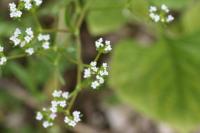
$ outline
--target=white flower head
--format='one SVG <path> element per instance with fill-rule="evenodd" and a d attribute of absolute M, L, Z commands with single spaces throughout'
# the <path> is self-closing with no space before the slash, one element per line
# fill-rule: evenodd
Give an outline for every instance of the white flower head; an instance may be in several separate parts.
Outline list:
<path fill-rule="evenodd" d="M 53 121 L 57 116 L 57 114 L 55 113 L 51 113 L 50 116 L 50 117 Z"/>
<path fill-rule="evenodd" d="M 32 55 L 34 53 L 34 49 L 32 48 L 28 48 L 24 51 L 29 55 Z"/>
<path fill-rule="evenodd" d="M 158 8 L 154 6 L 150 6 L 149 12 L 149 16 L 153 21 L 157 23 L 160 22 L 165 23 L 169 23 L 173 21 L 174 19 L 175 18 L 171 15 L 169 15 L 170 10 L 169 9 L 165 4 L 162 4 L 160 8 Z M 162 14 L 164 15 L 161 15 Z"/>
<path fill-rule="evenodd" d="M 4 51 L 4 47 L 0 46 L 0 52 L 3 52 Z"/>
<path fill-rule="evenodd" d="M 69 92 L 63 92 L 62 95 L 63 98 L 68 99 L 69 97 Z"/>
<path fill-rule="evenodd" d="M 59 90 L 60 91 L 54 90 L 53 94 L 52 92 L 53 97 L 60 97 L 62 93 L 62 92 L 63 91 Z"/>
<path fill-rule="evenodd" d="M 169 13 L 169 11 L 168 7 L 164 4 L 162 4 L 161 7 L 161 9 L 167 13 Z"/>
<path fill-rule="evenodd" d="M 22 16 L 22 12 L 19 10 L 17 8 L 16 4 L 12 2 L 13 3 L 9 3 L 10 15 L 11 18 L 18 18 Z"/>
<path fill-rule="evenodd" d="M 84 78 L 88 78 L 91 77 L 91 69 L 89 68 L 85 69 L 84 70 Z"/>
<path fill-rule="evenodd" d="M 36 119 L 36 120 L 40 120 L 39 121 L 43 119 L 43 116 L 41 112 L 37 112 Z"/>
<path fill-rule="evenodd" d="M 95 89 L 100 85 L 98 81 L 94 81 L 91 83 L 91 87 L 94 89 Z"/>
<path fill-rule="evenodd" d="M 0 58 L 0 65 L 4 65 L 7 61 L 7 58 L 3 56 L 3 57 Z"/>
<path fill-rule="evenodd" d="M 66 105 L 66 101 L 61 101 L 60 100 L 59 105 L 64 108 L 65 106 L 66 108 L 67 103 Z"/>

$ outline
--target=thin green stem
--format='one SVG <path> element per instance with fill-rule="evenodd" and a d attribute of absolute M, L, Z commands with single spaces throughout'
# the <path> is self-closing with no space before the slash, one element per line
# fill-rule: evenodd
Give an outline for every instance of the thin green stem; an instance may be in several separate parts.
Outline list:
<path fill-rule="evenodd" d="M 40 32 L 41 30 L 42 32 L 42 27 L 40 23 L 39 19 L 35 11 L 35 9 L 33 9 L 32 12 L 33 18 Z"/>
<path fill-rule="evenodd" d="M 16 59 L 21 58 L 26 56 L 26 54 L 18 54 L 20 55 L 15 55 L 7 57 L 8 60 Z"/>

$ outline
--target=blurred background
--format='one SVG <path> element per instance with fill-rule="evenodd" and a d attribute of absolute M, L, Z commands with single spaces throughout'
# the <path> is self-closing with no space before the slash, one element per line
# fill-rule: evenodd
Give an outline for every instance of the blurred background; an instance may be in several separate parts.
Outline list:
<path fill-rule="evenodd" d="M 58 119 L 56 125 L 50 129 L 44 129 L 39 122 L 35 120 L 35 113 L 44 106 L 48 106 L 48 103 L 51 98 L 51 92 L 57 87 L 70 92 L 74 89 L 76 81 L 76 66 L 68 62 L 66 58 L 75 56 L 76 50 L 70 34 L 60 33 L 52 33 L 52 45 L 67 46 L 65 54 L 53 53 L 48 52 L 29 57 L 18 58 L 12 61 L 8 61 L 6 65 L 1 67 L 0 88 L 0 132 L 3 133 L 69 133 L 198 133 L 200 118 L 200 20 L 200 0 L 89 0 L 80 0 L 83 7 L 87 2 L 91 2 L 80 29 L 81 33 L 82 53 L 84 63 L 88 63 L 95 58 L 96 54 L 94 43 L 97 38 L 102 37 L 112 42 L 113 50 L 110 55 L 106 55 L 101 58 L 101 62 L 108 61 L 110 65 L 110 70 L 111 74 L 106 85 L 96 91 L 89 89 L 85 89 L 79 95 L 76 101 L 74 108 L 80 110 L 83 114 L 83 121 L 73 129 L 66 129 L 62 119 Z M 64 29 L 68 29 L 73 23 L 73 12 L 74 14 L 73 0 L 43 0 L 44 2 L 38 10 L 37 14 L 40 22 L 45 29 L 57 28 Z M 36 27 L 32 15 L 27 12 L 18 20 L 11 20 L 9 16 L 8 3 L 16 1 L 14 0 L 0 0 L 0 44 L 6 47 L 6 55 L 13 56 L 22 52 L 20 48 L 13 48 L 9 38 L 16 27 Z M 175 21 L 164 26 L 157 23 L 153 23 L 149 18 L 149 6 L 154 5 L 159 6 L 165 3 L 170 9 L 170 13 L 175 17 Z"/>

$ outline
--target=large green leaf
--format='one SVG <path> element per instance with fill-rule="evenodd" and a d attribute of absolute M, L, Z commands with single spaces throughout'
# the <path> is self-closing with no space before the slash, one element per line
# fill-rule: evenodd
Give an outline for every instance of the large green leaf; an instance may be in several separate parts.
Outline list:
<path fill-rule="evenodd" d="M 162 40 L 155 44 L 150 46 L 145 46 L 137 43 L 132 40 L 126 40 L 119 43 L 115 48 L 113 56 L 112 55 L 110 85 L 115 89 L 120 98 L 133 106 L 137 110 L 145 114 L 151 118 L 157 120 L 171 124 L 174 127 L 180 130 L 184 130 L 185 131 L 192 128 L 200 122 L 200 81 L 200 39 L 198 35 L 193 37 L 188 37 L 174 41 L 170 40 Z"/>

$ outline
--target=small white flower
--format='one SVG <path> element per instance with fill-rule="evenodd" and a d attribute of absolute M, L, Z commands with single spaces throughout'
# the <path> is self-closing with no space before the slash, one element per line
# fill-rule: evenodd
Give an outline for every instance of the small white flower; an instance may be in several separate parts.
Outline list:
<path fill-rule="evenodd" d="M 56 113 L 57 111 L 57 107 L 53 106 L 50 108 L 50 110 L 52 113 Z"/>
<path fill-rule="evenodd" d="M 60 100 L 59 105 L 64 108 L 65 106 L 66 108 L 67 103 L 66 105 L 66 101 L 61 101 Z"/>
<path fill-rule="evenodd" d="M 43 119 L 43 116 L 41 112 L 37 112 L 36 119 L 36 120 L 40 120 L 39 121 Z"/>
<path fill-rule="evenodd" d="M 36 5 L 36 6 L 40 6 L 42 4 L 42 0 L 34 0 L 34 1 Z"/>
<path fill-rule="evenodd" d="M 17 18 L 21 17 L 22 13 L 20 10 L 18 10 L 15 3 L 9 3 L 10 13 L 10 17 L 13 18 Z"/>
<path fill-rule="evenodd" d="M 46 41 L 42 44 L 42 47 L 45 49 L 49 49 L 49 47 L 50 43 Z"/>
<path fill-rule="evenodd" d="M 90 68 L 86 68 L 88 69 L 84 69 L 84 78 L 88 78 L 91 77 L 91 72 Z"/>
<path fill-rule="evenodd" d="M 75 127 L 77 123 L 75 121 L 71 121 L 67 124 L 70 126 Z"/>
<path fill-rule="evenodd" d="M 67 125 L 71 120 L 66 116 L 65 115 L 64 121 Z"/>
<path fill-rule="evenodd" d="M 26 34 L 32 37 L 33 36 L 33 32 L 31 27 L 30 27 L 28 28 L 27 28 L 25 32 L 26 32 Z"/>
<path fill-rule="evenodd" d="M 106 44 L 105 49 L 104 48 L 105 52 L 108 52 L 112 50 L 112 48 L 110 44 Z"/>
<path fill-rule="evenodd" d="M 157 7 L 153 6 L 150 6 L 149 11 L 152 12 L 156 12 L 157 11 Z"/>
<path fill-rule="evenodd" d="M 96 81 L 94 81 L 91 83 L 91 87 L 94 89 L 96 89 L 99 85 L 100 84 Z"/>
<path fill-rule="evenodd" d="M 80 116 L 81 113 L 78 111 L 74 111 L 73 114 L 74 120 L 76 123 L 80 121 L 81 121 Z"/>
<path fill-rule="evenodd" d="M 93 67 L 96 67 L 97 63 L 96 61 L 93 61 L 89 64 Z"/>
<path fill-rule="evenodd" d="M 171 15 L 168 15 L 166 21 L 168 22 L 172 22 L 174 19 L 175 18 Z"/>
<path fill-rule="evenodd" d="M 161 9 L 167 13 L 169 13 L 169 11 L 168 7 L 164 4 L 162 4 L 161 7 Z"/>
<path fill-rule="evenodd" d="M 95 45 L 97 49 L 104 46 L 103 42 L 103 38 L 98 39 L 95 43 Z"/>
<path fill-rule="evenodd" d="M 62 95 L 63 98 L 68 99 L 69 97 L 69 93 L 67 92 L 63 92 Z"/>
<path fill-rule="evenodd" d="M 0 65 L 2 65 L 6 63 L 7 62 L 7 58 L 5 57 L 1 57 L 0 60 Z"/>
<path fill-rule="evenodd" d="M 96 78 L 99 82 L 99 84 L 103 84 L 104 82 L 104 80 L 101 76 L 97 75 Z"/>
<path fill-rule="evenodd" d="M 25 36 L 24 39 L 26 43 L 31 43 L 29 42 L 33 39 L 29 36 Z"/>
<path fill-rule="evenodd" d="M 56 101 L 51 101 L 51 103 L 52 107 L 56 107 L 59 103 Z"/>
<path fill-rule="evenodd" d="M 34 49 L 33 48 L 29 48 L 24 51 L 29 55 L 32 55 L 34 53 Z"/>
<path fill-rule="evenodd" d="M 3 52 L 4 51 L 4 47 L 0 46 L 0 52 Z"/>
<path fill-rule="evenodd" d="M 108 66 L 108 64 L 107 63 L 103 63 L 102 65 L 105 70 Z"/>
<path fill-rule="evenodd" d="M 50 117 L 53 121 L 57 116 L 57 114 L 55 113 L 51 113 L 50 116 Z"/>
<path fill-rule="evenodd" d="M 48 128 L 48 127 L 53 125 L 54 124 L 47 121 L 45 121 L 44 120 L 43 125 L 44 128 Z"/>
<path fill-rule="evenodd" d="M 62 93 L 62 92 L 63 91 L 59 90 L 60 91 L 54 90 L 53 94 L 52 92 L 53 97 L 60 97 Z"/>

